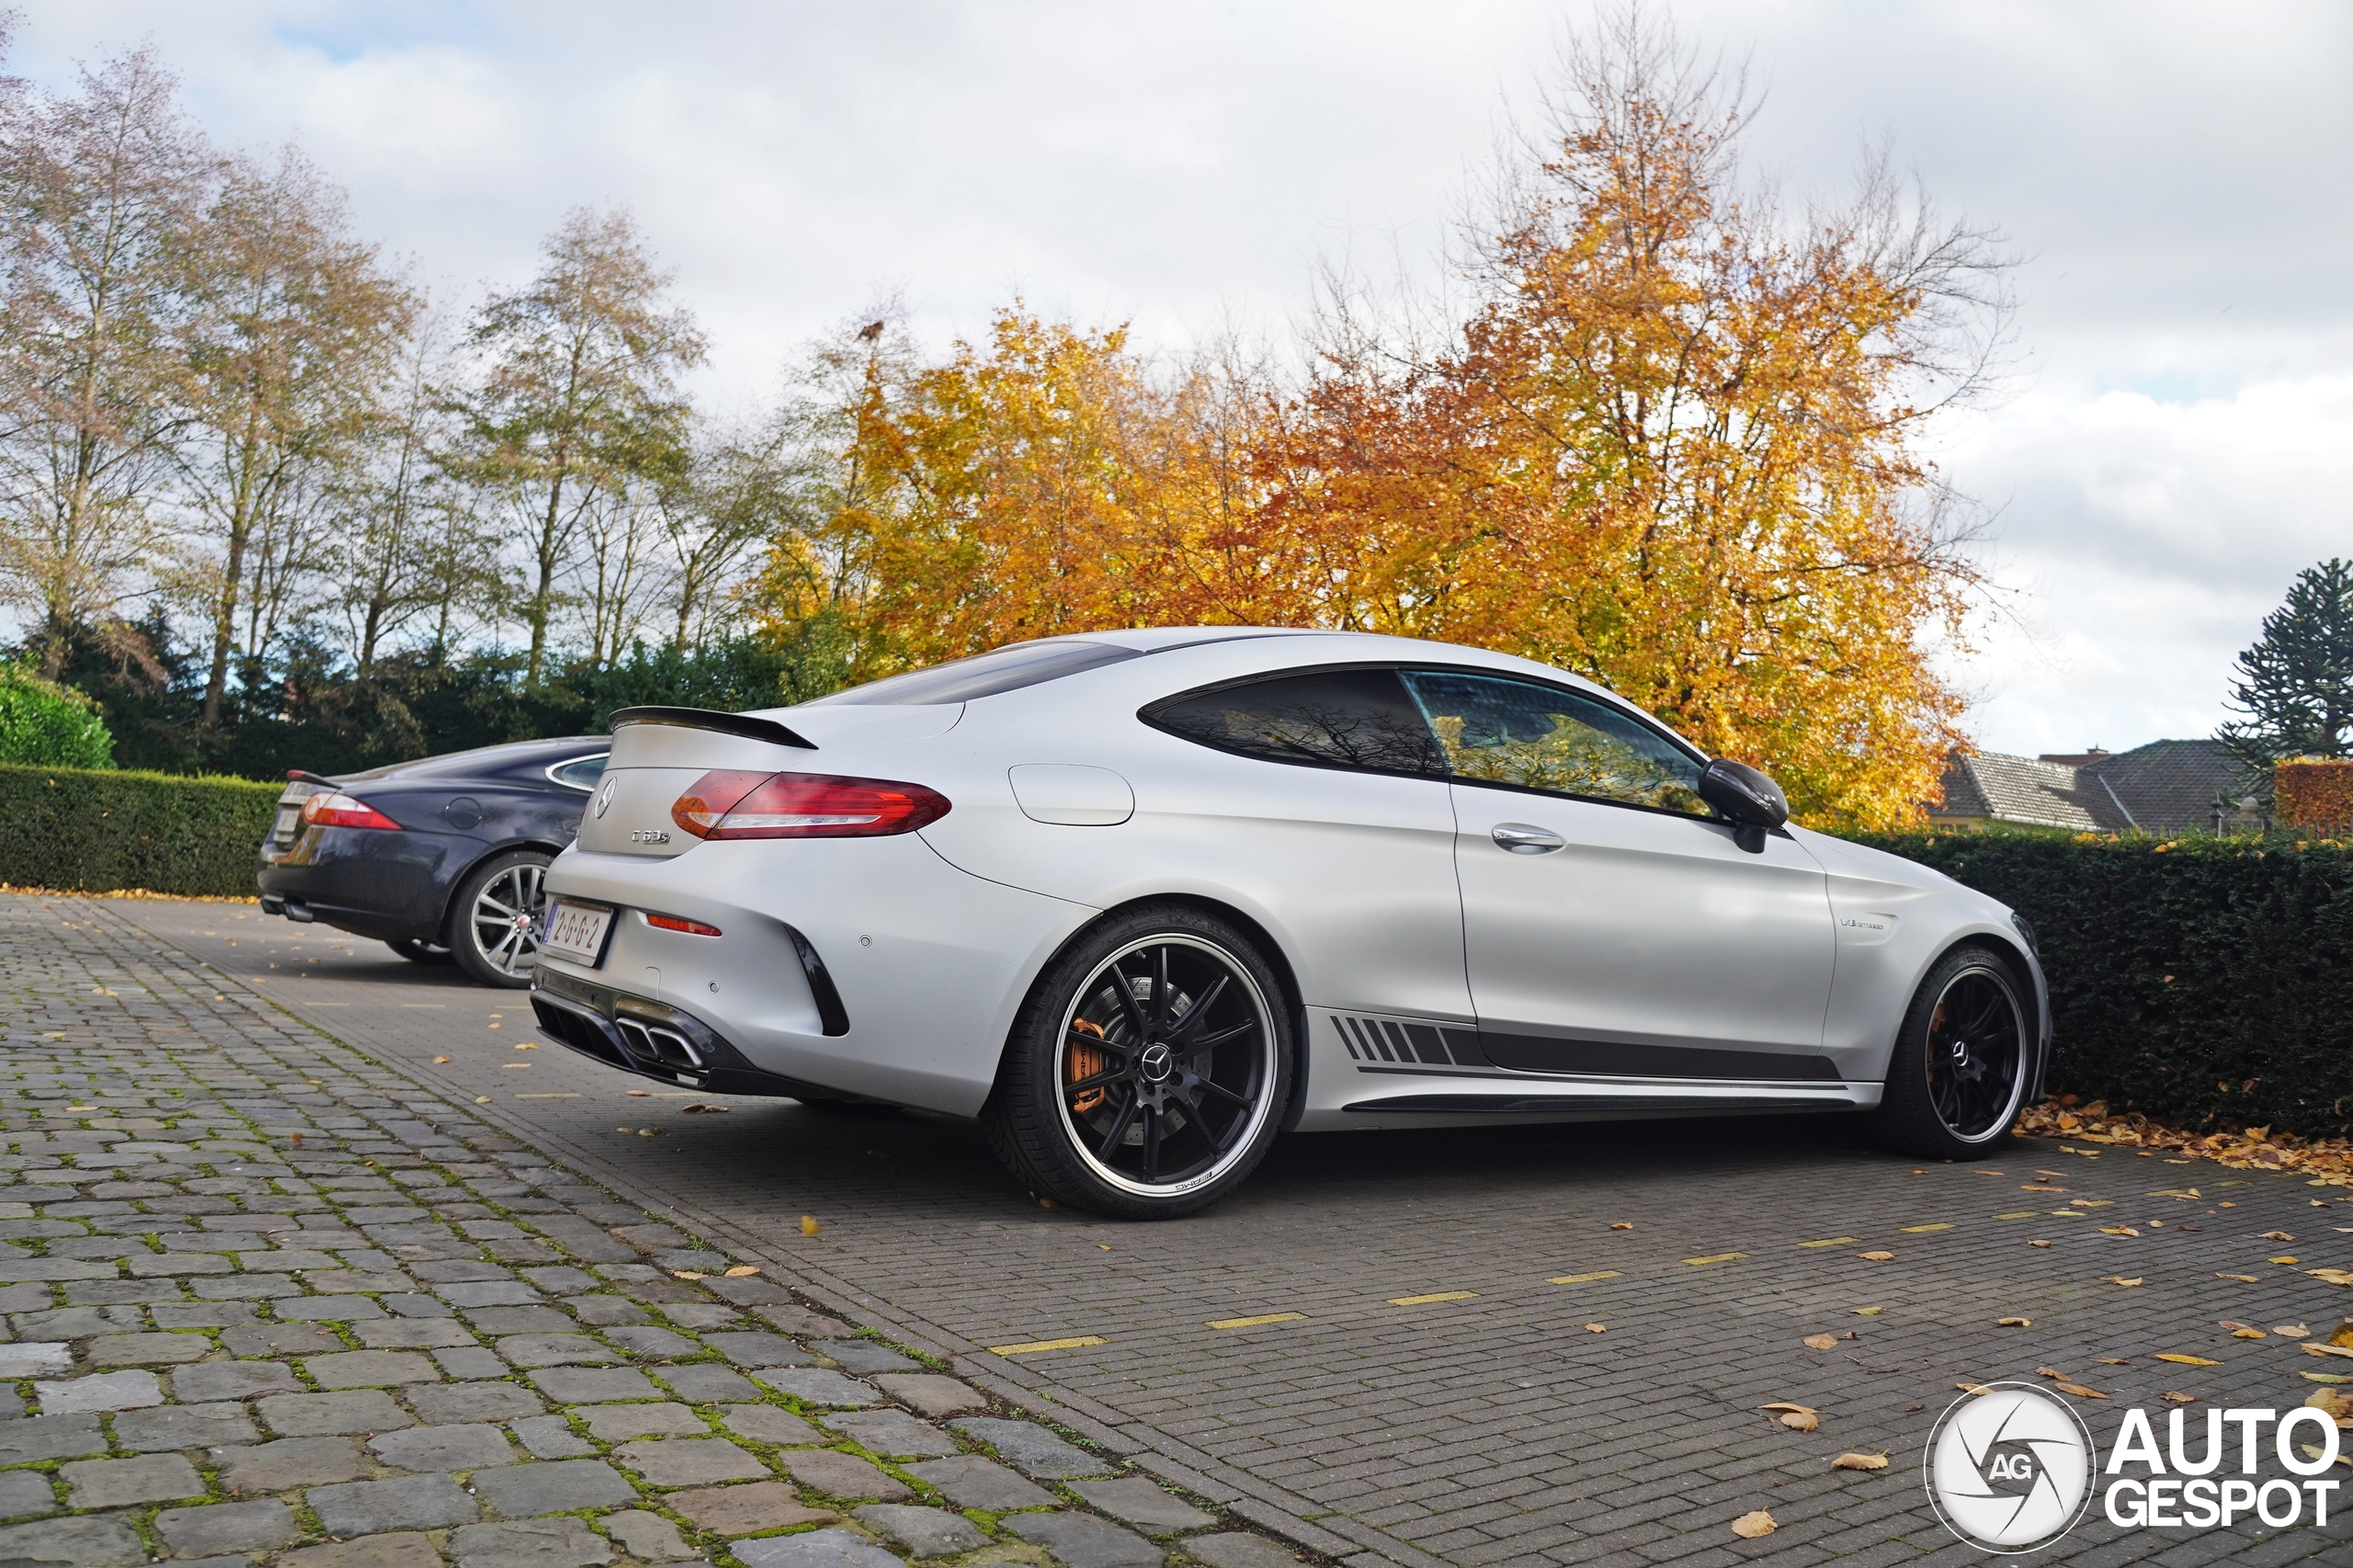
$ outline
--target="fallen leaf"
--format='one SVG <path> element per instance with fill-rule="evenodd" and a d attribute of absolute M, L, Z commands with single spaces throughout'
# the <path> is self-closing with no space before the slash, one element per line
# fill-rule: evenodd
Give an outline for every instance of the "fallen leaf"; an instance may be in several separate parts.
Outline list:
<path fill-rule="evenodd" d="M 2310 1335 L 2311 1329 L 2305 1324 L 2300 1323 L 2287 1325 L 2275 1325 L 2271 1331 L 2274 1335 L 2290 1338 L 2301 1338 Z"/>
<path fill-rule="evenodd" d="M 2031 1247 L 2047 1249 L 2053 1244 L 2048 1240 L 2031 1240 L 2027 1244 Z"/>
<path fill-rule="evenodd" d="M 733 1278 L 758 1276 L 762 1271 L 758 1266 L 743 1265 L 730 1267 L 724 1271 L 724 1277 Z"/>
<path fill-rule="evenodd" d="M 2300 1343 L 2299 1348 L 2306 1353 L 2317 1356 L 2353 1358 L 2353 1348 L 2330 1342 L 2315 1342 L 2308 1340 Z"/>
<path fill-rule="evenodd" d="M 820 1233 L 822 1227 L 813 1216 L 805 1215 L 801 1217 L 801 1233 L 805 1236 L 813 1236 Z"/>
<path fill-rule="evenodd" d="M 1865 1308 L 1854 1309 L 1856 1315 L 1879 1315 L 1885 1310 L 1879 1305 Z"/>
<path fill-rule="evenodd" d="M 2094 1358 L 2099 1364 L 2116 1366 L 2130 1365 L 2130 1358 L 2107 1358 L 2103 1357 Z"/>
<path fill-rule="evenodd" d="M 1036 1200 L 1040 1208 L 1051 1210 L 1058 1207 L 1057 1200 L 1050 1197 L 1040 1196 Z"/>
<path fill-rule="evenodd" d="M 1838 1342 L 1836 1336 L 1825 1334 L 1806 1336 L 1802 1342 L 1807 1347 L 1818 1350 L 1827 1350 L 1835 1348 Z"/>
<path fill-rule="evenodd" d="M 1957 1389 L 1973 1395 L 1981 1395 L 1988 1391 L 1987 1385 L 1980 1385 L 1963 1381 L 1954 1385 Z"/>
<path fill-rule="evenodd" d="M 705 1277 L 701 1272 L 690 1271 L 672 1270 L 674 1278 L 685 1280 L 695 1281 L 699 1280 Z"/>
<path fill-rule="evenodd" d="M 2268 1261 L 2276 1265 L 2295 1265 L 2300 1261 L 2298 1257 L 2290 1255 L 2284 1255 L 2269 1258 Z"/>
<path fill-rule="evenodd" d="M 1608 1228 L 1614 1231 L 1631 1231 L 1635 1227 L 1630 1222 L 1620 1221 L 1609 1224 Z"/>
<path fill-rule="evenodd" d="M 2300 1374 L 2303 1380 L 2329 1385 L 2336 1385 L 2353 1383 L 2353 1376 L 2319 1372 L 2307 1371 Z"/>
<path fill-rule="evenodd" d="M 2068 1381 L 2062 1381 L 2054 1384 L 2059 1391 L 2076 1397 L 2105 1400 L 2110 1396 L 2082 1385 Z"/>
<path fill-rule="evenodd" d="M 2330 1335 L 2328 1343 L 2335 1345 L 2353 1346 L 2353 1319 L 2349 1319 L 2343 1323 Z"/>
<path fill-rule="evenodd" d="M 1808 1414 L 1818 1414 L 1815 1408 L 1790 1402 L 1777 1402 L 1757 1407 L 1765 1411 L 1778 1413 Z"/>
<path fill-rule="evenodd" d="M 2198 1396 L 2177 1391 L 2166 1391 L 2160 1396 L 2169 1403 L 2194 1403 Z"/>
<path fill-rule="evenodd" d="M 2260 1282 L 2258 1277 L 2248 1275 L 2231 1273 L 2218 1273 L 2218 1278 L 2249 1283 L 2256 1283 Z"/>
<path fill-rule="evenodd" d="M 491 1096 L 477 1096 L 474 1103 L 481 1104 L 490 1103 Z"/>
<path fill-rule="evenodd" d="M 2305 1406 L 2321 1410 L 2325 1414 L 2341 1428 L 2353 1425 L 2347 1418 L 2353 1412 L 2353 1397 L 2348 1397 L 2340 1388 L 2324 1387 L 2312 1393 L 2303 1403 Z"/>
<path fill-rule="evenodd" d="M 2154 1358 L 2175 1364 L 2193 1366 L 2213 1366 L 2222 1364 L 2217 1360 L 2190 1355 L 2177 1353 L 2157 1353 Z"/>
<path fill-rule="evenodd" d="M 2055 1369 L 2045 1366 L 2035 1369 L 2037 1375 L 2051 1379 L 2063 1381 L 2068 1378 L 2068 1374 Z"/>
<path fill-rule="evenodd" d="M 2296 1239 L 2293 1235 L 2281 1231 L 2274 1231 L 2262 1233 L 2260 1239 L 2266 1239 L 2279 1242 L 2291 1242 Z"/>
<path fill-rule="evenodd" d="M 2127 1278 L 2117 1276 L 2103 1277 L 2104 1282 L 2109 1282 L 2123 1288 L 2131 1288 L 2141 1286 L 2144 1281 L 2143 1277 Z"/>
<path fill-rule="evenodd" d="M 2005 1317 L 1997 1320 L 1997 1326 L 2013 1327 L 2030 1327 L 2033 1320 L 2024 1317 Z"/>
<path fill-rule="evenodd" d="M 665 1135 L 665 1130 L 658 1127 L 639 1128 L 638 1135 L 642 1137 L 657 1137 Z"/>
<path fill-rule="evenodd" d="M 2130 1227 L 2120 1226 L 2116 1227 L 2100 1227 L 2100 1233 L 2137 1237 L 2140 1233 L 2139 1230 Z"/>
<path fill-rule="evenodd" d="M 452 1059 L 446 1055 L 438 1055 L 432 1058 L 432 1062 L 437 1064 L 449 1063 Z"/>
<path fill-rule="evenodd" d="M 633 1129 L 627 1127 L 617 1127 L 615 1130 L 616 1133 L 626 1134 L 633 1132 Z"/>
<path fill-rule="evenodd" d="M 1888 1469 L 1889 1460 L 1885 1454 L 1873 1455 L 1856 1452 L 1842 1453 L 1831 1461 L 1831 1469 L 1873 1471 Z"/>
<path fill-rule="evenodd" d="M 1757 1510 L 1740 1517 L 1733 1521 L 1731 1527 L 1733 1533 L 1744 1539 L 1757 1539 L 1773 1533 L 1778 1527 L 1768 1511 Z"/>
<path fill-rule="evenodd" d="M 1794 1412 L 1779 1416 L 1779 1422 L 1785 1426 L 1798 1431 L 1810 1432 L 1819 1429 L 1820 1420 L 1817 1415 L 1802 1412 Z"/>
<path fill-rule="evenodd" d="M 682 1114 L 723 1114 L 728 1112 L 729 1108 L 716 1105 L 697 1103 L 688 1105 L 682 1108 Z"/>
<path fill-rule="evenodd" d="M 2020 1190 L 2052 1193 L 2062 1193 L 2067 1191 L 2066 1187 L 2037 1184 L 2022 1184 Z"/>
<path fill-rule="evenodd" d="M 1601 1334 L 1606 1332 L 1606 1326 L 1598 1323 L 1588 1323 L 1583 1326 L 1588 1333 Z"/>
<path fill-rule="evenodd" d="M 1860 1259 L 1874 1261 L 1885 1261 L 1892 1260 L 1895 1256 L 1893 1252 L 1885 1251 L 1873 1251 L 1857 1255 Z"/>
<path fill-rule="evenodd" d="M 633 1088 L 625 1092 L 630 1097 L 650 1097 L 651 1092 Z"/>

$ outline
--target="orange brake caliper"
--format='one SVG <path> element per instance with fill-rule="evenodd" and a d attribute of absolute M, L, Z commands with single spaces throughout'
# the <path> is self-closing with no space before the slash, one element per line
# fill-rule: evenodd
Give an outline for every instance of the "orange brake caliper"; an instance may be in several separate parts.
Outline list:
<path fill-rule="evenodd" d="M 1088 1047 L 1074 1045 L 1066 1053 L 1066 1081 L 1074 1083 L 1104 1071 L 1108 1064 L 1106 1054 Z M 1106 1097 L 1106 1090 L 1100 1085 L 1080 1093 L 1073 1102 L 1073 1112 L 1083 1115 L 1099 1107 Z M 1086 1019 L 1075 1019 L 1071 1026 L 1074 1029 L 1102 1038 L 1104 1033 L 1100 1027 Z"/>

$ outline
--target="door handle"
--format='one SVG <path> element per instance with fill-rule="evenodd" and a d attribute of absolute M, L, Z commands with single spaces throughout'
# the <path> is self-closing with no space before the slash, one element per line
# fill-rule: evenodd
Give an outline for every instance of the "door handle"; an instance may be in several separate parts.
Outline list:
<path fill-rule="evenodd" d="M 1506 823 L 1495 825 L 1490 835 L 1497 845 L 1509 852 L 1524 855 L 1544 854 L 1563 848 L 1566 842 L 1561 835 L 1550 830 L 1526 824 Z"/>

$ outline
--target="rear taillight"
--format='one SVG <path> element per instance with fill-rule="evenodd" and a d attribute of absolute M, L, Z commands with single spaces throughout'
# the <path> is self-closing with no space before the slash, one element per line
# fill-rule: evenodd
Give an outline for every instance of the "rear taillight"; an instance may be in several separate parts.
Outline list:
<path fill-rule="evenodd" d="M 648 913 L 642 916 L 648 926 L 698 936 L 717 937 L 723 934 L 722 929 L 705 923 L 685 918 Z"/>
<path fill-rule="evenodd" d="M 305 799 L 301 807 L 301 819 L 313 825 L 400 831 L 400 824 L 360 801 L 343 792 L 331 790 L 313 793 Z"/>
<path fill-rule="evenodd" d="M 880 779 L 790 773 L 770 775 L 716 770 L 703 776 L 672 806 L 672 819 L 685 833 L 706 839 L 792 838 L 892 835 L 915 831 L 946 815 L 952 803 L 937 792 L 920 785 Z"/>

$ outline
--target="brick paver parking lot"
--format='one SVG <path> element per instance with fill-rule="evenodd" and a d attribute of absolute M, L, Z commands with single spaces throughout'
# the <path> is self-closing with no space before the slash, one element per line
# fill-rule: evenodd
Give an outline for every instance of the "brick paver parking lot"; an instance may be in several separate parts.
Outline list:
<path fill-rule="evenodd" d="M 5 1114 L 22 1207 L 4 1211 L 18 1383 L 43 1413 L 1 1425 L 0 1510 L 25 1475 L 108 1511 L 19 1526 L 131 1550 L 111 1523 L 181 1557 L 278 1552 L 308 1568 L 412 1559 L 301 1555 L 332 1528 L 486 1566 L 502 1551 L 584 1565 L 679 1549 L 715 1554 L 747 1519 L 801 1532 L 733 1549 L 749 1565 L 957 1553 L 1093 1567 L 1180 1551 L 1219 1568 L 1270 1568 L 1298 1548 L 1370 1563 L 1979 1562 L 1936 1521 L 1919 1481 L 1922 1442 L 1958 1385 L 2066 1373 L 2104 1450 L 2125 1407 L 2294 1406 L 2339 1363 L 2302 1353 L 2353 1301 L 2308 1268 L 2353 1263 L 2353 1210 L 2331 1188 L 2094 1146 L 2021 1142 L 1987 1166 L 1905 1164 L 1821 1122 L 1661 1123 L 1289 1139 L 1238 1197 L 1193 1221 L 1142 1227 L 1037 1206 L 1002 1175 L 969 1126 L 926 1115 L 842 1116 L 784 1103 L 667 1094 L 536 1041 L 525 1000 L 240 904 L 12 897 L 0 905 L 11 958 Z M 2347 1555 L 2342 1528 L 2119 1529 L 2093 1513 L 2047 1560 L 2282 1562 Z M 1792 1430 L 1761 1405 L 1813 1406 L 1819 1429 Z M 1847 1451 L 1888 1454 L 1884 1471 L 1830 1469 Z M 1729 1522 L 1760 1508 L 1779 1528 L 1742 1540 Z"/>

